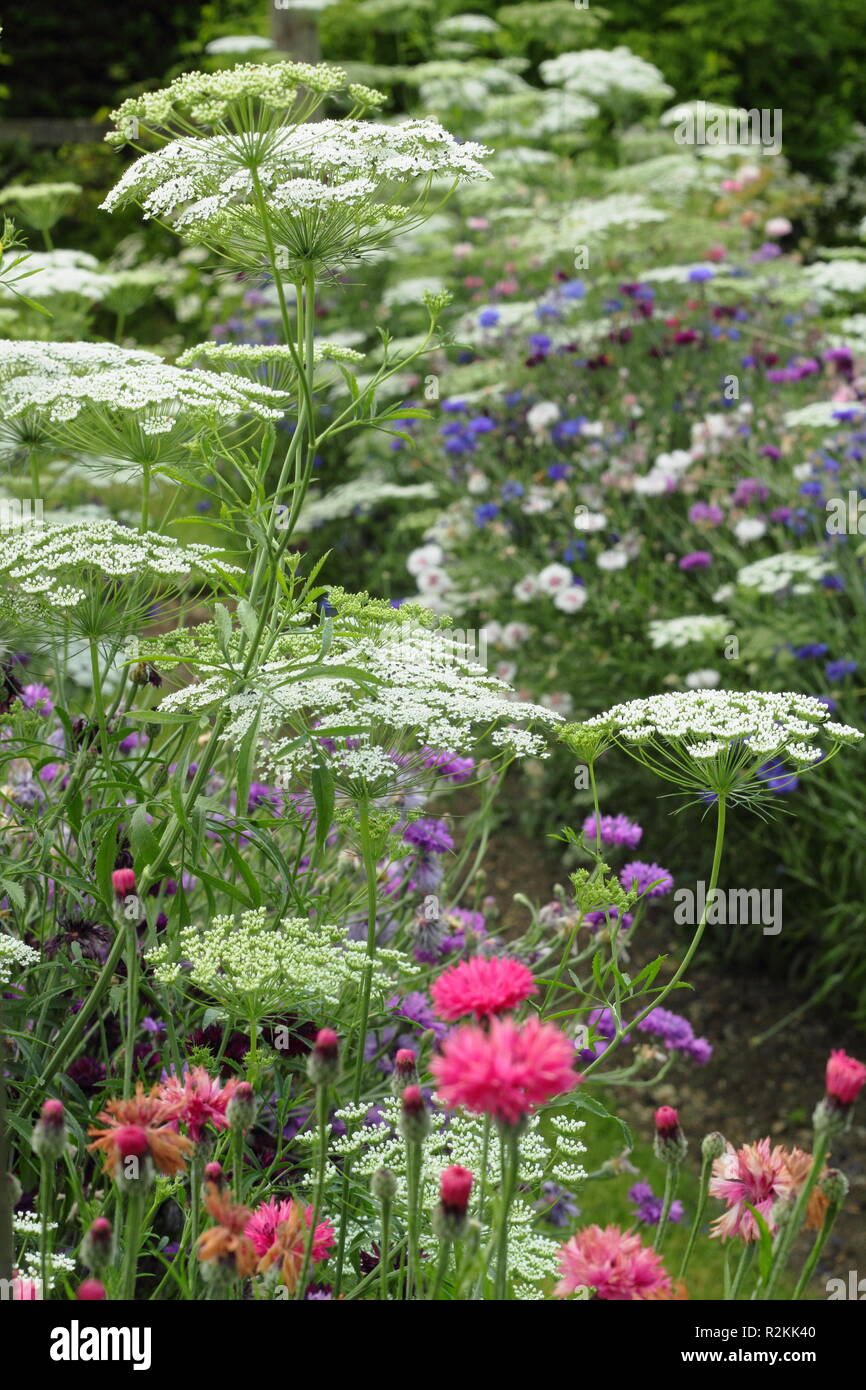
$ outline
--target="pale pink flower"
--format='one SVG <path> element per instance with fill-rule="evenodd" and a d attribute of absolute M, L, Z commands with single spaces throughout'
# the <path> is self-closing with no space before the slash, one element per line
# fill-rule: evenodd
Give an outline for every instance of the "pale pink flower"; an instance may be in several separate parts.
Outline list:
<path fill-rule="evenodd" d="M 667 1300 L 673 1297 L 672 1281 L 656 1252 L 643 1246 L 638 1235 L 622 1232 L 615 1224 L 603 1228 L 593 1225 L 578 1232 L 559 1249 L 560 1280 L 554 1291 L 556 1297 L 564 1297 L 584 1287 L 595 1287 L 598 1299 L 608 1301 Z"/>
<path fill-rule="evenodd" d="M 711 1234 L 725 1240 L 736 1236 L 748 1243 L 758 1240 L 759 1228 L 746 1204 L 752 1206 L 767 1222 L 771 1230 L 776 1229 L 770 1214 L 776 1202 L 790 1197 L 794 1186 L 787 1164 L 787 1154 L 782 1146 L 771 1147 L 770 1139 L 766 1138 L 737 1150 L 729 1143 L 725 1153 L 715 1160 L 709 1186 L 709 1194 L 726 1202 L 728 1210 L 713 1222 Z"/>

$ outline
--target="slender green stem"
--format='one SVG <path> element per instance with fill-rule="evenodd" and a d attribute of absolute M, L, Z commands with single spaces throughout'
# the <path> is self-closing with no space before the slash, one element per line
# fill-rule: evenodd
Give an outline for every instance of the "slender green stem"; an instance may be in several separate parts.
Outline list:
<path fill-rule="evenodd" d="M 744 1245 L 737 1268 L 734 1280 L 728 1295 L 728 1301 L 737 1301 L 739 1297 L 746 1275 L 752 1264 L 756 1247 L 756 1241 Z"/>
<path fill-rule="evenodd" d="M 125 1301 L 134 1301 L 138 1259 L 142 1230 L 145 1200 L 145 1195 L 137 1183 L 128 1193 L 127 1202 L 126 1241 L 124 1253 L 122 1296 Z"/>
<path fill-rule="evenodd" d="M 54 1179 L 54 1161 L 43 1154 L 40 1164 L 39 1210 L 40 1214 L 40 1263 L 41 1297 L 46 1300 L 50 1295 L 51 1216 L 53 1201 Z M 8 1181 L 4 1171 L 0 1176 L 4 1181 Z"/>
<path fill-rule="evenodd" d="M 408 1297 L 417 1296 L 420 1288 L 419 1245 L 421 1167 L 421 1144 L 407 1139 L 406 1146 L 407 1200 L 408 1244 Z"/>
<path fill-rule="evenodd" d="M 804 1219 L 809 1199 L 822 1170 L 829 1143 L 829 1131 L 824 1128 L 815 1132 L 812 1164 L 808 1176 L 799 1193 L 792 1213 L 784 1226 L 775 1251 L 773 1262 L 765 1286 L 758 1292 L 758 1297 L 763 1300 L 770 1299 L 786 1264 L 793 1244 Z"/>
<path fill-rule="evenodd" d="M 438 1297 L 449 1264 L 451 1252 L 451 1241 L 442 1238 L 440 1247 L 432 1290 L 430 1294 L 430 1301 L 436 1301 Z"/>
<path fill-rule="evenodd" d="M 495 1293 L 496 1301 L 503 1301 L 507 1300 L 508 1274 L 508 1225 L 511 1206 L 516 1191 L 519 1161 L 519 1133 L 517 1127 L 513 1126 L 501 1138 L 501 1154 L 502 1184 L 498 1215 L 498 1229 Z"/>
<path fill-rule="evenodd" d="M 661 1248 L 669 1222 L 669 1216 L 677 1184 L 679 1169 L 679 1163 L 667 1163 L 662 1209 L 653 1242 L 653 1249 L 658 1252 Z"/>
<path fill-rule="evenodd" d="M 389 1301 L 390 1251 L 390 1230 L 392 1205 L 390 1199 L 384 1197 L 381 1202 L 381 1235 L 379 1267 L 381 1283 L 381 1301 Z"/>
<path fill-rule="evenodd" d="M 705 1156 L 702 1162 L 702 1166 L 698 1200 L 685 1252 L 678 1273 L 678 1281 L 684 1279 L 695 1246 L 698 1234 L 701 1228 L 708 1199 L 708 1189 L 712 1166 L 712 1160 Z"/>
<path fill-rule="evenodd" d="M 316 1227 L 323 1200 L 327 1159 L 327 1145 L 330 1089 L 328 1085 L 318 1085 L 317 1090 L 317 1116 L 318 1158 L 311 1217 L 306 1236 L 302 1267 L 295 1295 L 296 1299 L 303 1299 L 314 1245 Z"/>
<path fill-rule="evenodd" d="M 792 1301 L 799 1301 L 814 1271 L 825 1244 L 834 1225 L 840 1209 L 840 1203 L 830 1203 L 825 1214 L 821 1229 L 817 1234 L 810 1252 L 806 1260 L 792 1297 Z"/>
<path fill-rule="evenodd" d="M 126 924 L 125 929 L 127 940 L 126 962 L 127 974 L 127 1002 L 126 1035 L 124 1055 L 124 1094 L 129 1097 L 132 1093 L 132 1086 L 135 1038 L 137 1026 L 138 1004 L 137 978 L 138 974 L 138 942 L 135 918 Z"/>

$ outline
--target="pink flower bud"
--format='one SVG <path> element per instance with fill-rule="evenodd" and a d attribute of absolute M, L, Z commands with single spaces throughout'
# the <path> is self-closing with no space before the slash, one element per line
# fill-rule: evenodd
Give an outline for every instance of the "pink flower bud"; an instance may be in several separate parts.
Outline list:
<path fill-rule="evenodd" d="M 122 1158 L 135 1157 L 140 1157 L 149 1151 L 149 1141 L 147 1133 L 142 1127 L 135 1125 L 127 1125 L 116 1129 L 114 1136 L 114 1142 Z"/>
<path fill-rule="evenodd" d="M 106 1291 L 103 1285 L 98 1279 L 92 1278 L 84 1281 L 79 1287 L 76 1298 L 81 1301 L 100 1301 L 106 1299 Z"/>
<path fill-rule="evenodd" d="M 319 1030 L 307 1063 L 307 1070 L 311 1081 L 318 1086 L 331 1084 L 336 1078 L 339 1070 L 339 1037 L 330 1027 Z"/>
<path fill-rule="evenodd" d="M 116 896 L 121 899 L 135 892 L 136 886 L 136 876 L 134 870 L 130 868 L 123 868 L 112 871 L 112 883 Z"/>
<path fill-rule="evenodd" d="M 474 1179 L 470 1171 L 458 1165 L 453 1165 L 441 1173 L 440 1180 L 440 1196 L 443 1206 L 454 1213 L 464 1214 L 467 1208 Z"/>
<path fill-rule="evenodd" d="M 844 1050 L 832 1050 L 826 1068 L 826 1087 L 827 1095 L 843 1106 L 853 1105 L 866 1081 L 866 1067 L 859 1061 L 847 1055 Z"/>
<path fill-rule="evenodd" d="M 662 1106 L 655 1112 L 654 1121 L 657 1132 L 664 1138 L 672 1137 L 679 1128 L 679 1117 L 675 1108 L 668 1106 Z"/>

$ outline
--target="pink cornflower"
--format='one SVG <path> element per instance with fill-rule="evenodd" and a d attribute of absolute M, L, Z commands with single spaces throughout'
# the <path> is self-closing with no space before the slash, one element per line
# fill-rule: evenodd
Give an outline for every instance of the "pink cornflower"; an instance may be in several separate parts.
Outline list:
<path fill-rule="evenodd" d="M 222 1084 L 210 1076 L 204 1067 L 198 1066 L 185 1070 L 182 1080 L 173 1074 L 160 1085 L 159 1099 L 175 1104 L 179 1108 L 172 1127 L 177 1128 L 179 1121 L 185 1125 L 191 1138 L 197 1143 L 202 1139 L 206 1125 L 211 1124 L 216 1130 L 226 1130 L 230 1126 L 225 1111 L 238 1085 L 237 1080 L 231 1079 Z"/>
<path fill-rule="evenodd" d="M 559 1249 L 560 1280 L 554 1291 L 556 1297 L 564 1297 L 583 1287 L 594 1286 L 598 1299 L 608 1301 L 665 1300 L 673 1298 L 672 1282 L 656 1252 L 643 1246 L 638 1235 L 623 1232 L 613 1224 L 603 1229 L 595 1224 L 578 1232 Z"/>
<path fill-rule="evenodd" d="M 441 1054 L 432 1060 L 430 1068 L 437 1081 L 440 1100 L 450 1108 L 461 1106 L 473 1113 L 490 1115 L 503 1123 L 514 1125 L 539 1105 L 579 1084 L 581 1078 L 573 1069 L 574 1051 L 572 1043 L 559 1029 L 533 1016 L 520 1026 L 509 1018 L 492 1018 L 488 1030 L 467 1024 L 453 1030 L 444 1041 Z"/>
<path fill-rule="evenodd" d="M 262 1257 L 273 1247 L 277 1239 L 278 1228 L 286 1222 L 291 1222 L 296 1210 L 293 1199 L 277 1201 L 273 1198 L 258 1205 L 246 1225 L 244 1235 L 252 1241 L 258 1256 Z M 316 1225 L 312 1248 L 312 1260 L 317 1263 L 326 1260 L 335 1241 L 334 1229 L 328 1220 L 323 1220 Z M 305 1208 L 304 1216 L 306 1227 L 310 1227 L 313 1211 L 312 1204 Z M 299 1250 L 303 1251 L 303 1242 L 299 1240 Z"/>
<path fill-rule="evenodd" d="M 536 991 L 532 975 L 526 966 L 514 959 L 476 956 L 459 963 L 443 972 L 432 985 L 431 994 L 437 1016 L 447 1022 L 454 1022 L 470 1014 L 480 1019 L 512 1010 Z"/>
<path fill-rule="evenodd" d="M 759 1227 L 745 1204 L 752 1206 L 774 1230 L 771 1212 L 776 1202 L 791 1196 L 794 1185 L 787 1163 L 788 1156 L 782 1146 L 771 1147 L 770 1139 L 766 1138 L 737 1150 L 729 1143 L 724 1154 L 714 1160 L 709 1194 L 727 1203 L 728 1210 L 712 1223 L 712 1236 L 724 1240 L 738 1236 L 748 1244 L 759 1238 Z"/>
<path fill-rule="evenodd" d="M 846 1054 L 844 1050 L 832 1050 L 826 1066 L 826 1093 L 841 1105 L 848 1106 L 855 1102 L 866 1080 L 866 1067 L 862 1063 Z"/>

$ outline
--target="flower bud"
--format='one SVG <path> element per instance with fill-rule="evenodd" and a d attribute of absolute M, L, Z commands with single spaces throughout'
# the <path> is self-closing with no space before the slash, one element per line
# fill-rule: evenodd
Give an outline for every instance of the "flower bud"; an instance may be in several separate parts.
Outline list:
<path fill-rule="evenodd" d="M 317 1086 L 330 1085 L 336 1080 L 339 1072 L 339 1038 L 333 1030 L 326 1028 L 319 1030 L 307 1061 L 307 1070 L 310 1080 Z"/>
<path fill-rule="evenodd" d="M 720 1157 L 725 1153 L 727 1145 L 725 1138 L 720 1132 L 711 1132 L 704 1136 L 701 1145 L 702 1156 L 707 1160 L 712 1161 Z"/>
<path fill-rule="evenodd" d="M 214 1185 L 219 1191 L 223 1191 L 227 1185 L 227 1181 L 222 1166 L 219 1162 L 213 1161 L 206 1164 L 204 1170 L 204 1179 L 205 1183 Z"/>
<path fill-rule="evenodd" d="M 832 1050 L 826 1066 L 826 1095 L 814 1110 L 813 1121 L 816 1129 L 827 1129 L 832 1133 L 837 1133 L 849 1126 L 853 1106 L 866 1080 L 866 1066 L 841 1050 Z"/>
<path fill-rule="evenodd" d="M 67 1134 L 64 1108 L 61 1100 L 49 1099 L 43 1103 L 40 1118 L 34 1127 L 31 1137 L 31 1145 L 35 1153 L 41 1158 L 56 1162 L 63 1156 L 67 1142 Z"/>
<path fill-rule="evenodd" d="M 80 1249 L 81 1262 L 93 1273 L 97 1273 L 109 1266 L 114 1260 L 115 1246 L 111 1224 L 105 1217 L 99 1217 L 93 1221 L 82 1242 Z"/>
<path fill-rule="evenodd" d="M 241 1081 L 236 1087 L 226 1107 L 226 1113 L 231 1129 L 246 1132 L 252 1125 L 255 1118 L 257 1107 L 256 1096 L 250 1083 Z"/>
<path fill-rule="evenodd" d="M 133 868 L 120 868 L 114 870 L 112 874 L 112 883 L 116 897 L 122 899 L 136 891 L 136 876 Z"/>
<path fill-rule="evenodd" d="M 837 1169 L 827 1169 L 820 1178 L 818 1182 L 819 1189 L 827 1199 L 831 1206 L 838 1207 L 843 1203 L 848 1194 L 850 1185 L 848 1180 L 844 1173 Z"/>
<path fill-rule="evenodd" d="M 410 1143 L 422 1143 L 430 1129 L 430 1117 L 420 1088 L 416 1085 L 410 1085 L 403 1090 L 401 1113 L 399 1123 L 400 1132 L 405 1140 Z"/>
<path fill-rule="evenodd" d="M 672 1107 L 663 1105 L 655 1113 L 654 1119 L 656 1130 L 654 1149 L 656 1156 L 667 1164 L 679 1164 L 686 1154 L 688 1145 L 679 1124 L 678 1112 Z"/>
<path fill-rule="evenodd" d="M 473 1173 L 458 1165 L 453 1165 L 441 1173 L 440 1180 L 440 1201 L 433 1213 L 433 1228 L 439 1239 L 452 1240 L 462 1238 L 466 1230 L 468 1219 L 468 1204 L 473 1182 Z"/>
<path fill-rule="evenodd" d="M 398 1181 L 394 1172 L 383 1166 L 376 1169 L 371 1176 L 371 1191 L 374 1197 L 382 1203 L 391 1202 L 396 1194 L 398 1185 Z"/>
<path fill-rule="evenodd" d="M 418 1079 L 416 1061 L 417 1063 L 416 1053 L 411 1049 L 399 1049 L 396 1054 L 391 1083 L 393 1093 L 399 1097 L 407 1086 L 417 1084 Z"/>
<path fill-rule="evenodd" d="M 99 1280 L 94 1278 L 85 1280 L 79 1287 L 76 1296 L 77 1299 L 83 1301 L 98 1301 L 105 1300 L 107 1296 L 106 1291 L 103 1285 Z"/>

